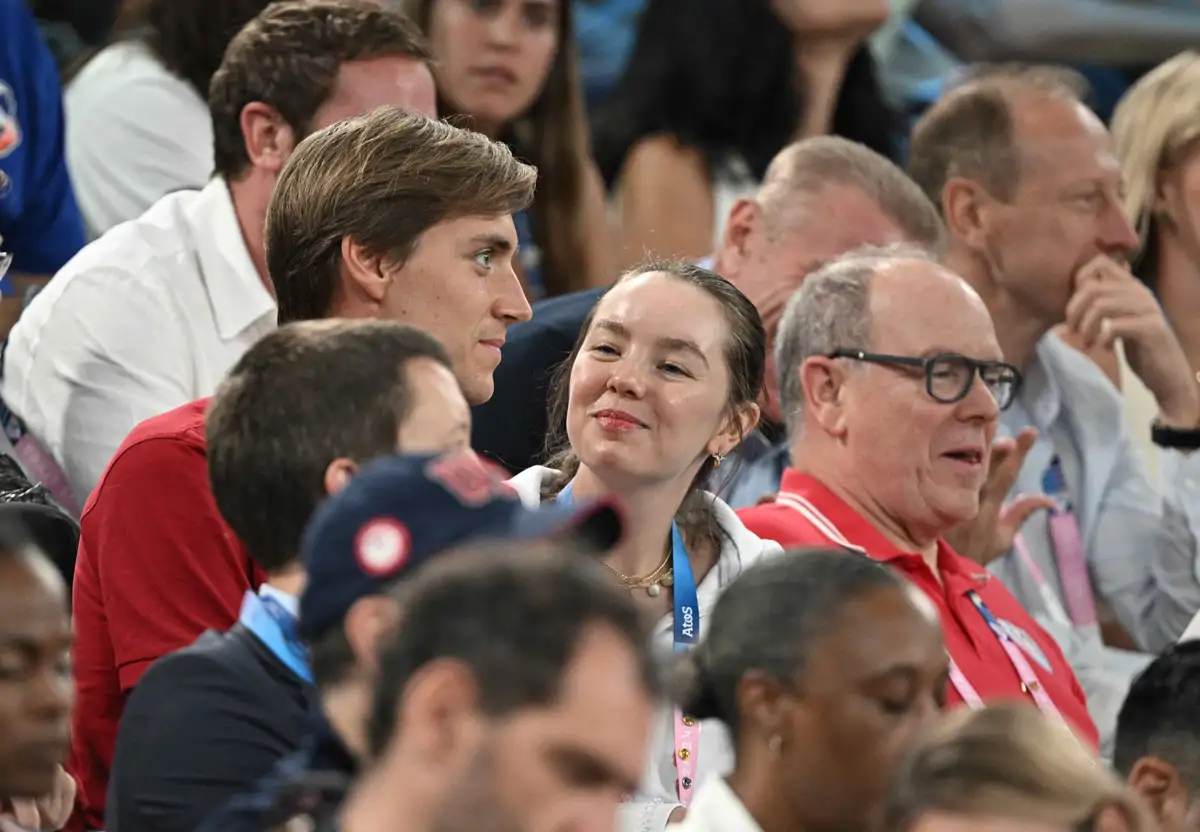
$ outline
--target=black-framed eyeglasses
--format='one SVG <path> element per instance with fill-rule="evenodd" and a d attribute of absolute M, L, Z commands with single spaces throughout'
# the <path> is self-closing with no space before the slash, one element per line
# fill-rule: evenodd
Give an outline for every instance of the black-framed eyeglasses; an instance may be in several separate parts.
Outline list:
<path fill-rule="evenodd" d="M 827 355 L 828 358 L 844 358 L 886 366 L 916 368 L 923 370 L 927 394 L 939 403 L 953 404 L 968 396 L 977 375 L 992 394 L 1000 410 L 1005 410 L 1012 404 L 1023 383 L 1023 376 L 1015 366 L 1003 362 L 979 360 L 953 353 L 940 354 L 926 358 L 875 353 L 851 349 L 838 349 Z"/>

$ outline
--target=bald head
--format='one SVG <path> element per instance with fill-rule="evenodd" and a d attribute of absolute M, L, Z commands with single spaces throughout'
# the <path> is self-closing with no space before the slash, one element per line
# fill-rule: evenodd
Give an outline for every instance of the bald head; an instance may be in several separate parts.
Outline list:
<path fill-rule="evenodd" d="M 768 169 L 755 199 L 763 211 L 768 234 L 786 233 L 815 214 L 823 212 L 827 194 L 835 190 L 854 192 L 850 197 L 869 203 L 902 231 L 907 241 L 936 252 L 944 246 L 944 229 L 935 208 L 911 179 L 891 161 L 860 144 L 839 137 L 823 136 L 802 140 L 788 145 L 776 155 Z"/>
<path fill-rule="evenodd" d="M 983 332 L 994 332 L 988 310 L 978 293 L 960 276 L 946 267 L 922 258 L 897 258 L 880 260 L 875 268 L 871 286 L 868 313 L 870 324 L 870 340 L 865 348 L 898 352 L 905 355 L 924 355 L 942 352 L 964 352 L 963 347 L 943 337 L 940 332 L 948 328 L 942 319 L 951 316 Z"/>

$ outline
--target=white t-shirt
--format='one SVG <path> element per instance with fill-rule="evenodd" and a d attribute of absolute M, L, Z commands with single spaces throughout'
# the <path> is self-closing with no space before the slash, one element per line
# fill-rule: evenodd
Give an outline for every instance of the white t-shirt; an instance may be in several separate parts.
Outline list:
<path fill-rule="evenodd" d="M 11 331 L 5 355 L 0 395 L 61 466 L 82 505 L 115 451 L 132 428 L 142 421 L 212 393 L 228 370 L 254 342 L 276 327 L 276 304 L 259 276 L 243 240 L 226 183 L 218 177 L 202 191 L 177 192 L 162 199 L 139 219 L 119 226 L 86 247 L 61 270 L 33 300 Z"/>
<path fill-rule="evenodd" d="M 137 218 L 162 197 L 175 191 L 203 187 L 213 173 L 213 131 L 207 103 L 191 85 L 169 72 L 143 43 L 129 40 L 108 46 L 92 58 L 66 89 L 64 97 L 67 160 L 79 205 L 92 240 L 122 222 Z"/>

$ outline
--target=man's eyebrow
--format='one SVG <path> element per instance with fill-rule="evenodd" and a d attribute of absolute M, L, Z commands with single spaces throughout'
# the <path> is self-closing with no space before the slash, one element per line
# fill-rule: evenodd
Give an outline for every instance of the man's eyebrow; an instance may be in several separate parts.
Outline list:
<path fill-rule="evenodd" d="M 568 780 L 581 784 L 614 785 L 622 792 L 636 792 L 639 786 L 638 778 L 621 772 L 597 756 L 576 748 L 561 746 L 550 746 L 546 753 L 551 763 L 565 773 Z"/>
<path fill-rule="evenodd" d="M 472 237 L 470 243 L 475 247 L 488 247 L 507 252 L 516 250 L 516 246 L 510 238 L 502 234 L 496 233 L 484 233 Z"/>

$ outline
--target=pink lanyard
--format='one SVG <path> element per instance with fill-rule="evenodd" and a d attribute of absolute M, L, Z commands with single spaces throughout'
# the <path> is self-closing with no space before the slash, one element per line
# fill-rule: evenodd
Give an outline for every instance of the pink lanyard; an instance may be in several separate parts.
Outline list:
<path fill-rule="evenodd" d="M 1029 694 L 1037 706 L 1045 713 L 1058 716 L 1060 712 L 1048 695 L 1021 649 L 1014 642 L 1010 634 L 985 604 L 977 592 L 970 590 L 968 597 L 997 639 L 1021 681 L 1022 691 Z M 850 543 L 830 520 L 805 498 L 790 492 L 780 492 L 775 503 L 791 508 L 800 514 L 832 542 L 841 546 L 867 555 L 862 547 Z M 949 656 L 949 679 L 965 703 L 972 708 L 982 708 L 984 703 L 981 697 L 951 656 Z"/>
<path fill-rule="evenodd" d="M 1097 618 L 1095 601 L 1079 526 L 1074 511 L 1060 507 L 1053 510 L 1048 520 L 1048 525 L 1056 563 L 1071 619 L 1076 626 L 1084 627 L 1096 624 Z"/>
<path fill-rule="evenodd" d="M 692 718 L 684 715 L 677 707 L 674 711 L 674 737 L 675 745 L 674 760 L 676 768 L 676 790 L 679 801 L 685 807 L 690 805 L 693 793 L 692 789 L 697 765 L 700 724 Z"/>

